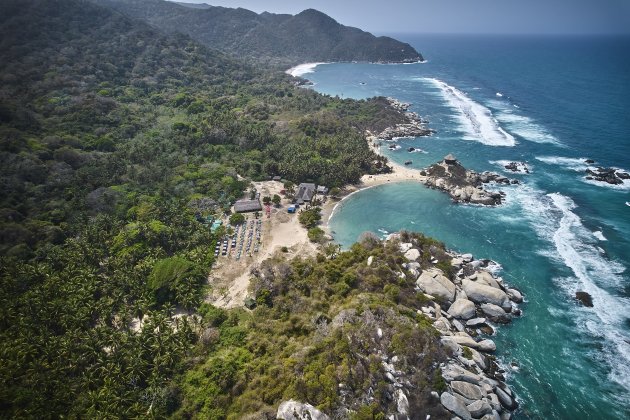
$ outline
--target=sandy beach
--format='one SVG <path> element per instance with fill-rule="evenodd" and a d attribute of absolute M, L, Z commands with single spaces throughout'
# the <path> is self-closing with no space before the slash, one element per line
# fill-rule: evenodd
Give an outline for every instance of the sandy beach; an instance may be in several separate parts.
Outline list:
<path fill-rule="evenodd" d="M 228 308 L 241 306 L 247 296 L 251 271 L 257 268 L 261 262 L 277 254 L 281 254 L 288 257 L 297 256 L 316 255 L 317 245 L 309 241 L 306 229 L 300 225 L 297 214 L 288 214 L 287 207 L 292 204 L 284 197 L 279 207 L 272 206 L 270 214 L 261 211 L 262 229 L 261 245 L 259 251 L 251 256 L 243 256 L 237 261 L 232 254 L 219 257 L 208 279 L 212 290 L 206 301 L 218 307 Z M 369 188 L 384 184 L 408 181 L 423 182 L 424 178 L 417 169 L 411 169 L 393 162 L 388 162 L 393 171 L 386 174 L 364 175 L 358 184 L 344 186 L 341 199 L 326 198 L 322 207 L 322 223 L 320 227 L 330 235 L 328 223 L 336 208 L 354 193 Z M 277 181 L 254 182 L 253 184 L 262 197 L 277 194 L 284 188 L 282 183 Z M 375 153 L 381 154 L 376 136 L 368 135 L 367 140 L 370 147 Z M 254 220 L 254 214 L 246 214 L 247 221 Z M 287 253 L 280 251 L 284 246 L 288 249 Z"/>

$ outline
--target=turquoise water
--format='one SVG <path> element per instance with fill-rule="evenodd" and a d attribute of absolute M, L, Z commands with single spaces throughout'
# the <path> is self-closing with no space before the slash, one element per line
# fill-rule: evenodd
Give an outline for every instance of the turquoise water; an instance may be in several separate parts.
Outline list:
<path fill-rule="evenodd" d="M 383 152 L 399 163 L 410 159 L 417 168 L 432 164 L 451 151 L 468 169 L 502 171 L 501 161 L 527 161 L 532 174 L 508 174 L 522 184 L 500 188 L 506 193 L 506 204 L 496 208 L 452 204 L 447 196 L 412 182 L 379 186 L 358 193 L 343 201 L 329 222 L 336 240 L 347 247 L 365 230 L 382 235 L 402 229 L 417 230 L 443 241 L 449 248 L 497 261 L 503 266 L 502 277 L 525 293 L 524 316 L 509 326 L 501 326 L 495 338 L 499 357 L 506 365 L 513 361 L 519 366 L 507 376 L 522 404 L 515 418 L 597 419 L 630 417 L 630 226 L 630 183 L 616 187 L 591 183 L 584 178 L 585 158 L 595 159 L 597 164 L 630 170 L 630 54 L 629 39 L 407 37 L 428 60 L 427 64 L 397 65 L 340 64 L 319 65 L 314 72 L 303 75 L 315 83 L 314 89 L 327 94 L 358 98 L 385 94 L 413 104 L 412 109 L 428 119 L 437 132 L 433 137 L 399 140 L 401 150 Z M 582 308 L 572 298 L 577 290 L 588 291 L 594 298 L 595 308 Z M 407 153 L 408 146 L 423 149 L 421 153 Z"/>

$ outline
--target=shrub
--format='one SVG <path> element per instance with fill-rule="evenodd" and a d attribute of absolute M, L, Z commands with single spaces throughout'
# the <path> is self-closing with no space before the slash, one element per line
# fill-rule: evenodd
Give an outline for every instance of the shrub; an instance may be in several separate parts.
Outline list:
<path fill-rule="evenodd" d="M 229 219 L 229 223 L 234 226 L 243 224 L 245 221 L 245 216 L 239 213 L 235 213 L 231 215 Z"/>

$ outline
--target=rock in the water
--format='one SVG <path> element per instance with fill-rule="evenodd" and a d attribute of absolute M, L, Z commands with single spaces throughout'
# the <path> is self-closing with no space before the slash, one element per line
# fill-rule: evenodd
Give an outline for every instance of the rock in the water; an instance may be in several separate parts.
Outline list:
<path fill-rule="evenodd" d="M 449 384 L 453 390 L 465 398 L 472 400 L 478 400 L 482 398 L 485 394 L 483 390 L 479 386 L 471 384 L 467 382 L 459 381 L 453 381 Z"/>
<path fill-rule="evenodd" d="M 466 299 L 457 299 L 451 306 L 447 312 L 453 317 L 456 318 L 467 320 L 475 316 L 476 308 L 474 303 Z"/>
<path fill-rule="evenodd" d="M 405 258 L 406 258 L 411 261 L 416 261 L 420 256 L 420 251 L 414 248 L 410 249 L 404 254 Z"/>
<path fill-rule="evenodd" d="M 495 392 L 501 404 L 504 407 L 509 410 L 513 410 L 517 408 L 518 405 L 514 399 L 508 395 L 509 394 L 499 387 L 495 388 Z"/>
<path fill-rule="evenodd" d="M 508 288 L 507 291 L 508 297 L 513 301 L 517 303 L 519 303 L 523 302 L 523 297 L 521 293 L 517 290 L 512 288 Z"/>
<path fill-rule="evenodd" d="M 464 290 L 469 299 L 478 304 L 489 303 L 499 306 L 505 310 L 507 308 L 511 308 L 511 303 L 506 293 L 499 289 L 483 284 L 478 283 L 467 279 L 462 279 L 462 285 Z"/>
<path fill-rule="evenodd" d="M 467 410 L 468 409 L 473 418 L 480 418 L 485 415 L 492 413 L 492 407 L 486 401 L 478 400 L 467 406 Z"/>
<path fill-rule="evenodd" d="M 480 283 L 499 289 L 501 288 L 498 282 L 489 272 L 485 271 L 479 271 L 477 274 L 477 282 Z"/>
<path fill-rule="evenodd" d="M 464 401 L 458 397 L 451 394 L 447 392 L 441 393 L 440 401 L 443 406 L 450 411 L 464 420 L 471 420 L 472 418 L 468 410 Z"/>
<path fill-rule="evenodd" d="M 496 349 L 496 345 L 493 341 L 489 339 L 485 339 L 477 343 L 476 349 L 483 352 L 494 352 Z"/>
<path fill-rule="evenodd" d="M 576 299 L 583 305 L 587 307 L 593 307 L 593 301 L 592 297 L 589 293 L 582 291 L 577 291 L 575 295 Z"/>
<path fill-rule="evenodd" d="M 448 301 L 453 301 L 455 296 L 456 288 L 454 284 L 449 279 L 444 276 L 442 271 L 434 268 L 423 271 L 416 283 L 419 289 L 423 292 L 431 295 L 436 296 Z"/>
<path fill-rule="evenodd" d="M 329 420 L 329 416 L 328 416 L 317 409 L 313 406 L 307 403 L 302 403 L 293 400 L 289 400 L 281 403 L 278 409 L 276 416 L 278 419 L 289 420 Z"/>

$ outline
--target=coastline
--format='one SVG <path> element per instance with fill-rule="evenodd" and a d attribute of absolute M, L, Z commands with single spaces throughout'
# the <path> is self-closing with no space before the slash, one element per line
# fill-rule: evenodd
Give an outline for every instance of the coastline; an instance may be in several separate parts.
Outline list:
<path fill-rule="evenodd" d="M 425 184 L 427 177 L 420 174 L 420 170 L 408 168 L 390 160 L 388 163 L 392 170 L 390 173 L 370 175 L 363 175 L 358 184 L 351 184 L 346 186 L 342 189 L 344 193 L 341 199 L 334 201 L 330 199 L 322 206 L 322 228 L 330 235 L 329 221 L 335 213 L 338 207 L 347 199 L 354 194 L 367 189 L 381 185 L 412 181 L 416 181 L 420 183 Z M 371 150 L 378 155 L 383 155 L 380 149 L 378 137 L 369 132 L 366 139 Z"/>

